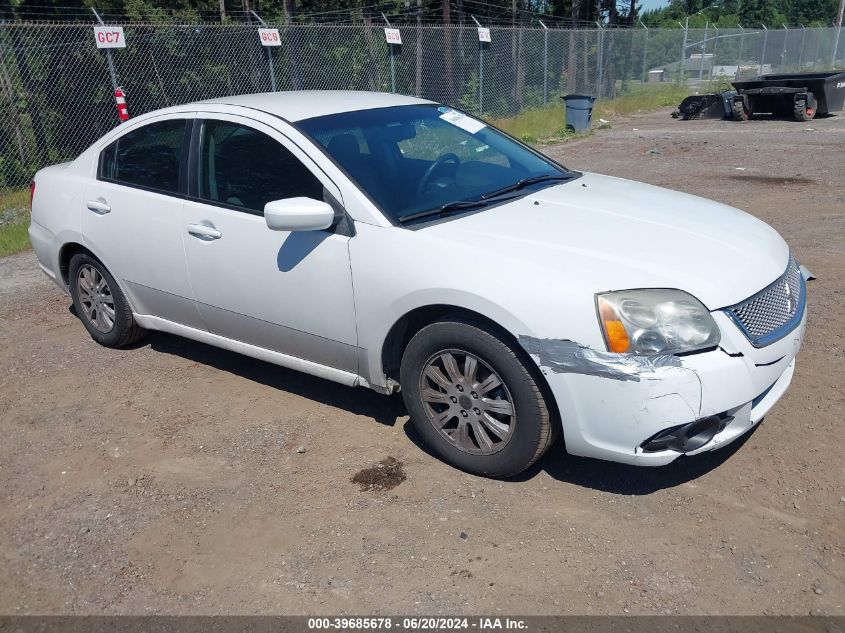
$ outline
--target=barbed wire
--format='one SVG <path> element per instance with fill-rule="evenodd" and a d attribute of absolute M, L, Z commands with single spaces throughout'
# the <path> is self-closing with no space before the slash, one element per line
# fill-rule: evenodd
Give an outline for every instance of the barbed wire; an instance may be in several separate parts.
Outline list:
<path fill-rule="evenodd" d="M 560 15 L 523 6 L 514 11 L 509 7 L 484 0 L 448 0 L 451 17 L 450 24 L 472 23 L 472 15 L 489 26 L 509 26 L 530 27 L 540 20 L 550 28 L 599 28 L 599 23 Z M 414 0 L 410 0 L 403 5 L 374 3 L 351 7 L 313 11 L 297 12 L 289 19 L 292 24 L 322 23 L 327 24 L 362 24 L 367 14 L 372 21 L 380 19 L 382 10 L 394 22 L 409 24 L 418 22 L 443 25 L 443 4 L 421 3 L 417 5 Z M 0 7 L 0 22 L 6 21 L 36 23 L 73 21 L 87 23 L 97 22 L 89 7 L 41 4 L 32 4 L 16 7 L 9 2 Z M 173 23 L 182 21 L 221 22 L 221 14 L 215 11 L 190 8 L 183 10 L 154 10 L 149 14 L 144 13 L 99 11 L 103 20 L 110 23 Z M 222 22 L 251 23 L 255 21 L 251 11 L 226 8 Z M 283 13 L 273 12 L 261 17 L 276 24 L 286 21 Z M 601 28 L 643 28 L 640 24 L 619 23 L 612 25 L 600 22 Z M 681 25 L 670 24 L 659 27 L 681 29 Z M 785 24 L 789 28 L 804 28 L 799 24 Z"/>

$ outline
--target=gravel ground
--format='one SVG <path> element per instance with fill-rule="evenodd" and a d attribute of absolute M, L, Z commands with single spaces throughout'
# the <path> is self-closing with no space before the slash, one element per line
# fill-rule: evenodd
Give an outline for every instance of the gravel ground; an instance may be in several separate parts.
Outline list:
<path fill-rule="evenodd" d="M 755 433 L 727 449 L 659 469 L 639 469 L 566 456 L 558 444 L 537 466 L 513 481 L 491 481 L 456 472 L 425 453 L 409 429 L 401 399 L 343 387 L 172 336 L 155 333 L 131 350 L 108 350 L 95 345 L 69 310 L 70 302 L 40 273 L 30 252 L 0 261 L 0 614 L 500 613 L 505 614 L 845 614 L 845 470 L 842 459 L 845 214 L 845 116 L 811 122 L 676 122 L 666 112 L 614 121 L 612 130 L 545 150 L 571 167 L 627 177 L 715 198 L 753 213 L 776 227 L 818 279 L 810 285 L 810 323 L 792 387 Z"/>

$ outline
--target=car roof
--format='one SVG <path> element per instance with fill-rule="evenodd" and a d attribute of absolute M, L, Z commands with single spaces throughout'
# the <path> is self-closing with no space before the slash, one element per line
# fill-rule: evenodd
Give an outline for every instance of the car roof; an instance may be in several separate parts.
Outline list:
<path fill-rule="evenodd" d="M 310 90 L 251 94 L 217 98 L 199 102 L 203 104 L 229 105 L 256 109 L 282 118 L 288 121 L 296 121 L 321 116 L 356 111 L 396 106 L 419 104 L 429 104 L 434 102 L 418 98 L 383 92 Z"/>

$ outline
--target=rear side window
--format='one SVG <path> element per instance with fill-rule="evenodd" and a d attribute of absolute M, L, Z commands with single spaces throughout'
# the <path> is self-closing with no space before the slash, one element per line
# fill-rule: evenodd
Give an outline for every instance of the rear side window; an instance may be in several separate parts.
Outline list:
<path fill-rule="evenodd" d="M 199 176 L 199 196 L 202 200 L 233 206 L 262 216 L 265 203 L 275 200 L 297 197 L 306 197 L 323 200 L 323 186 L 307 167 L 282 145 L 271 137 L 254 129 L 230 122 L 209 120 L 204 122 L 200 145 Z"/>
<path fill-rule="evenodd" d="M 179 193 L 179 167 L 187 120 L 183 119 L 174 119 L 150 124 L 132 131 L 119 138 L 101 152 L 98 178 L 108 181 L 166 193 Z"/>

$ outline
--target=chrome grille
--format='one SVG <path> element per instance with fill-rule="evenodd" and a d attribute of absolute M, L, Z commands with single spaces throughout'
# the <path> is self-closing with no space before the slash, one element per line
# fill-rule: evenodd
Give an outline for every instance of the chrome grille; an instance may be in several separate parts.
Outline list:
<path fill-rule="evenodd" d="M 793 329 L 802 318 L 805 300 L 805 287 L 800 268 L 795 258 L 791 256 L 787 269 L 781 277 L 760 292 L 737 304 L 725 309 L 728 314 L 737 324 L 754 346 L 761 347 L 777 340 Z"/>

